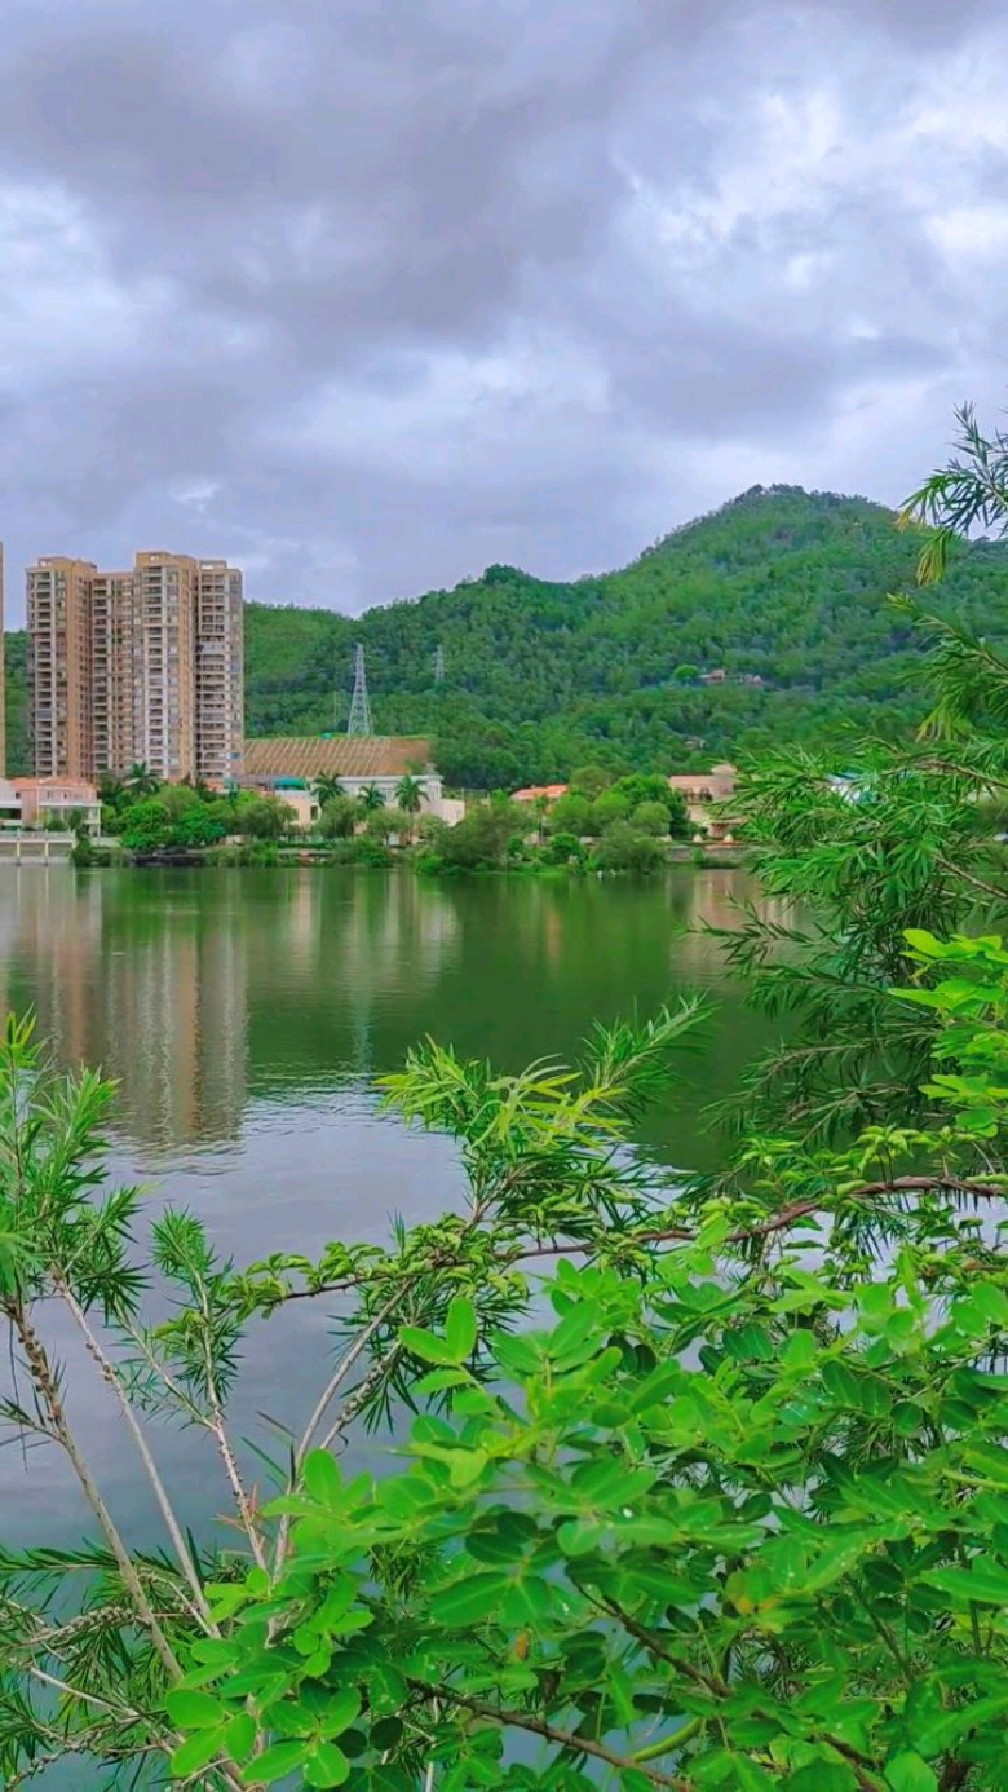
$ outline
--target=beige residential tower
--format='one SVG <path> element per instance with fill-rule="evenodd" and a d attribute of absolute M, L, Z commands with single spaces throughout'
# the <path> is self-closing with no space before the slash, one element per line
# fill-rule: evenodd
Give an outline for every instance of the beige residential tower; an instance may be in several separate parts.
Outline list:
<path fill-rule="evenodd" d="M 137 762 L 166 782 L 196 776 L 215 784 L 240 775 L 243 750 L 243 593 L 241 572 L 221 560 L 202 560 L 158 550 L 138 552 L 132 571 L 102 572 L 92 563 L 57 556 L 40 559 L 27 573 L 30 696 L 29 725 L 37 775 L 93 778 L 125 774 Z"/>

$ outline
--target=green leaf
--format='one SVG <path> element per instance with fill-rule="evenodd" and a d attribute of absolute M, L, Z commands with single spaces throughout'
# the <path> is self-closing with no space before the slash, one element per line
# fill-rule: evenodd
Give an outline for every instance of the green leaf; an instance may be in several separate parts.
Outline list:
<path fill-rule="evenodd" d="M 303 1764 L 309 1757 L 309 1744 L 292 1740 L 279 1742 L 267 1748 L 255 1761 L 255 1778 L 258 1783 L 271 1784 L 287 1775 Z"/>
<path fill-rule="evenodd" d="M 453 1353 L 454 1361 L 461 1363 L 471 1356 L 475 1348 L 478 1332 L 476 1311 L 471 1301 L 462 1297 L 455 1297 L 449 1304 L 446 1319 L 446 1343 Z"/>
<path fill-rule="evenodd" d="M 182 1730 L 201 1730 L 222 1724 L 229 1714 L 218 1700 L 208 1693 L 177 1686 L 165 1694 L 165 1707 L 173 1722 Z"/>
<path fill-rule="evenodd" d="M 224 1746 L 231 1759 L 240 1764 L 251 1754 L 255 1744 L 257 1733 L 256 1722 L 248 1712 L 239 1712 L 227 1725 L 224 1732 Z"/>
<path fill-rule="evenodd" d="M 171 1756 L 171 1772 L 176 1779 L 184 1779 L 204 1768 L 222 1753 L 224 1732 L 221 1726 L 212 1730 L 202 1731 L 182 1742 Z"/>
<path fill-rule="evenodd" d="M 743 1755 L 734 1755 L 732 1763 L 735 1784 L 740 1792 L 771 1792 L 778 1783 L 774 1777 L 756 1762 Z M 820 1780 L 820 1792 L 831 1792 L 833 1791 Z"/>
<path fill-rule="evenodd" d="M 326 1506 L 335 1507 L 340 1504 L 344 1490 L 343 1478 L 337 1463 L 327 1451 L 314 1450 L 305 1459 L 303 1474 L 306 1488 L 315 1500 Z"/>
<path fill-rule="evenodd" d="M 988 1560 L 977 1560 L 970 1569 L 949 1567 L 930 1571 L 921 1576 L 924 1582 L 949 1595 L 955 1604 L 961 1607 L 971 1602 L 999 1606 L 1008 1606 L 1008 1569 Z"/>
<path fill-rule="evenodd" d="M 347 1687 L 331 1694 L 327 1693 L 318 1720 L 318 1728 L 327 1739 L 338 1736 L 351 1727 L 361 1710 L 362 1700 L 356 1688 Z"/>
<path fill-rule="evenodd" d="M 960 1739 L 978 1727 L 990 1725 L 994 1734 L 994 1720 L 1002 1720 L 1008 1712 L 1008 1690 L 1004 1693 L 987 1697 L 947 1710 L 938 1710 L 931 1716 L 916 1720 L 913 1727 L 914 1738 L 922 1752 L 929 1756 L 938 1754 L 958 1744 Z"/>
<path fill-rule="evenodd" d="M 394 1749 L 400 1741 L 404 1732 L 403 1720 L 395 1716 L 378 1718 L 371 1726 L 370 1740 L 373 1747 L 382 1752 Z"/>
<path fill-rule="evenodd" d="M 416 1392 L 423 1395 L 433 1394 L 473 1386 L 473 1379 L 467 1370 L 454 1368 L 444 1368 L 430 1371 L 416 1382 Z"/>
<path fill-rule="evenodd" d="M 938 1780 L 932 1769 L 918 1753 L 909 1750 L 894 1757 L 887 1763 L 885 1770 L 886 1780 L 893 1792 L 938 1792 Z"/>
<path fill-rule="evenodd" d="M 488 1462 L 486 1450 L 478 1449 L 467 1451 L 462 1449 L 450 1453 L 450 1461 L 449 1468 L 451 1484 L 454 1488 L 461 1490 L 470 1485 L 480 1477 Z"/>
<path fill-rule="evenodd" d="M 842 1762 L 825 1760 L 821 1758 L 812 1763 L 804 1765 L 788 1776 L 785 1782 L 788 1792 L 856 1792 L 858 1780 L 853 1768 Z"/>
<path fill-rule="evenodd" d="M 350 1768 L 347 1758 L 334 1743 L 320 1743 L 305 1765 L 304 1777 L 306 1785 L 316 1788 L 336 1787 L 344 1783 L 349 1775 Z"/>
<path fill-rule="evenodd" d="M 973 1305 L 978 1308 L 989 1323 L 1001 1328 L 1008 1326 L 1008 1297 L 1003 1290 L 992 1282 L 977 1280 L 971 1290 L 970 1298 Z"/>
<path fill-rule="evenodd" d="M 405 1325 L 401 1327 L 399 1335 L 401 1342 L 410 1353 L 424 1361 L 451 1367 L 458 1367 L 462 1359 L 458 1356 L 446 1340 L 423 1328 Z"/>
<path fill-rule="evenodd" d="M 488 1616 L 496 1610 L 510 1583 L 506 1576 L 486 1571 L 468 1575 L 453 1585 L 434 1595 L 430 1603 L 431 1616 L 435 1621 L 453 1628 L 462 1628 Z"/>
<path fill-rule="evenodd" d="M 780 1357 L 783 1366 L 790 1371 L 804 1371 L 811 1368 L 815 1362 L 818 1353 L 818 1349 L 815 1338 L 811 1331 L 803 1327 L 794 1330 L 788 1338 Z"/>
<path fill-rule="evenodd" d="M 227 1583 L 209 1583 L 204 1590 L 215 1618 L 229 1618 L 249 1603 L 251 1595 L 245 1584 Z"/>

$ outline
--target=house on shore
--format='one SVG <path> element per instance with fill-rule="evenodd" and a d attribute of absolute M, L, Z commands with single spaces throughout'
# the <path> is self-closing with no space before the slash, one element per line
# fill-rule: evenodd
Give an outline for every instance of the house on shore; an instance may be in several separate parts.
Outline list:
<path fill-rule="evenodd" d="M 263 737 L 246 739 L 241 785 L 262 794 L 277 795 L 295 811 L 298 828 L 308 828 L 317 821 L 319 812 L 317 789 L 320 779 L 335 779 L 347 796 L 357 799 L 372 786 L 378 790 L 388 808 L 396 807 L 396 791 L 403 777 L 412 776 L 420 787 L 420 811 L 451 823 L 459 818 L 455 811 L 459 806 L 444 796 L 442 780 L 432 762 L 432 744 L 423 738 L 337 735 L 308 737 Z"/>
<path fill-rule="evenodd" d="M 690 821 L 713 842 L 732 843 L 731 820 L 711 815 L 713 808 L 727 801 L 734 793 L 738 780 L 738 769 L 729 762 L 721 762 L 709 771 L 670 776 L 668 780 L 670 788 L 679 791 L 685 800 Z"/>
<path fill-rule="evenodd" d="M 81 825 L 92 838 L 100 835 L 101 805 L 95 786 L 84 780 L 67 777 L 20 777 L 0 779 L 0 825 L 4 830 L 30 831 L 58 827 L 69 833 Z"/>

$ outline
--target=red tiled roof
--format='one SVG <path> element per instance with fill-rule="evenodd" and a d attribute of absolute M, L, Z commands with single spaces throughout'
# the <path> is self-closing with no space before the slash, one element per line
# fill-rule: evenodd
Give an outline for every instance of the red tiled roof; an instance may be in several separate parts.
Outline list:
<path fill-rule="evenodd" d="M 568 788 L 567 784 L 549 784 L 551 785 L 525 787 L 513 793 L 512 800 L 522 802 L 530 802 L 544 796 L 551 801 L 556 800 L 567 793 Z"/>

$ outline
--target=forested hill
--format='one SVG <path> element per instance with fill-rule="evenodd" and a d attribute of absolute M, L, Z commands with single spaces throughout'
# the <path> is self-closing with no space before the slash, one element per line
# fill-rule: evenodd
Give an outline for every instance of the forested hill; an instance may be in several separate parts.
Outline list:
<path fill-rule="evenodd" d="M 481 579 L 348 618 L 330 612 L 251 604 L 247 616 L 247 722 L 252 734 L 317 732 L 346 724 L 351 684 L 353 643 L 363 641 L 376 728 L 383 732 L 431 733 L 438 741 L 438 763 L 450 782 L 487 787 L 550 779 L 588 761 L 661 770 L 757 752 L 764 745 L 864 731 L 891 734 L 907 729 L 924 708 L 913 678 L 922 643 L 886 594 L 912 588 L 921 538 L 898 532 L 892 512 L 861 499 L 807 493 L 797 488 L 754 488 L 715 513 L 669 535 L 623 570 L 566 584 L 546 582 L 510 567 L 489 567 Z M 954 611 L 990 637 L 1008 639 L 1008 546 L 980 543 L 958 551 L 945 584 L 927 596 L 929 607 Z M 8 636 L 10 698 L 23 678 L 23 648 Z M 435 652 L 443 649 L 444 680 L 435 683 Z M 17 763 L 15 714 L 11 714 L 11 766 Z M 725 682 L 705 685 L 701 675 L 722 669 Z"/>
<path fill-rule="evenodd" d="M 334 679 L 339 672 L 343 723 L 348 709 L 353 641 L 363 640 L 377 728 L 435 734 L 440 766 L 451 781 L 488 786 L 547 780 L 589 760 L 659 769 L 758 751 L 765 744 L 864 729 L 891 734 L 906 729 L 924 708 L 912 678 L 922 652 L 918 636 L 887 599 L 889 592 L 912 588 L 921 537 L 898 532 L 892 512 L 861 499 L 758 487 L 657 544 L 624 570 L 567 584 L 548 583 L 509 567 L 490 567 L 480 580 L 372 611 L 356 621 L 316 612 L 254 608 L 249 618 L 248 693 L 250 731 L 321 729 L 334 726 Z M 958 552 L 945 585 L 926 595 L 930 607 L 955 609 L 978 629 L 1008 638 L 1008 547 L 982 544 Z M 703 686 L 697 675 L 722 667 L 728 676 L 724 684 Z M 434 685 L 434 654 L 442 645 L 445 681 Z"/>

